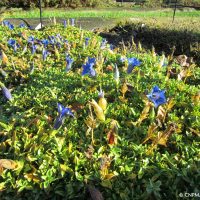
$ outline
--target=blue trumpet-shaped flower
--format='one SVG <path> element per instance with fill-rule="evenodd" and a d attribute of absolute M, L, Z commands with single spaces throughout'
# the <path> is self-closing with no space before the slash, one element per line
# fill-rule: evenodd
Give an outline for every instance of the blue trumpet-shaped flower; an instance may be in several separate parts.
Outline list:
<path fill-rule="evenodd" d="M 32 55 L 35 54 L 37 47 L 36 45 L 32 44 L 31 49 L 31 53 Z"/>
<path fill-rule="evenodd" d="M 46 50 L 48 49 L 43 48 L 42 53 L 42 57 L 44 62 L 49 54 L 51 54 Z"/>
<path fill-rule="evenodd" d="M 63 123 L 66 116 L 70 116 L 74 117 L 74 115 L 71 110 L 70 108 L 66 107 L 65 107 L 59 103 L 58 104 L 58 111 L 59 115 L 56 120 L 54 125 L 54 129 L 56 129 L 60 128 L 60 127 Z"/>
<path fill-rule="evenodd" d="M 107 41 L 105 38 L 103 38 L 101 44 L 100 48 L 103 49 L 106 47 Z"/>
<path fill-rule="evenodd" d="M 67 21 L 65 19 L 63 22 L 64 28 L 68 27 L 67 26 Z"/>
<path fill-rule="evenodd" d="M 128 58 L 128 64 L 127 73 L 130 74 L 134 68 L 135 66 L 139 66 L 141 63 L 138 59 L 134 58 Z"/>
<path fill-rule="evenodd" d="M 35 40 L 34 36 L 29 36 L 27 41 L 29 41 L 27 42 L 33 44 Z"/>
<path fill-rule="evenodd" d="M 69 42 L 67 41 L 69 40 L 63 39 L 63 43 L 64 45 L 68 45 Z"/>
<path fill-rule="evenodd" d="M 71 25 L 71 26 L 75 26 L 75 19 L 73 18 L 70 19 Z"/>
<path fill-rule="evenodd" d="M 57 43 L 59 43 L 60 46 L 63 41 L 63 37 L 59 34 L 57 34 L 56 37 Z M 59 44 L 57 44 L 57 45 L 58 45 Z"/>
<path fill-rule="evenodd" d="M 67 55 L 66 58 L 66 72 L 70 71 L 71 68 L 74 61 L 70 56 L 71 55 Z"/>
<path fill-rule="evenodd" d="M 92 77 L 96 76 L 96 72 L 93 67 L 94 66 L 96 62 L 95 58 L 89 58 L 88 56 L 88 60 L 84 66 L 83 64 L 83 67 L 82 76 L 87 75 L 91 76 Z"/>
<path fill-rule="evenodd" d="M 8 45 L 12 47 L 15 52 L 16 52 L 16 50 L 20 47 L 19 44 L 17 44 L 16 40 L 13 39 L 9 39 L 8 41 Z"/>
<path fill-rule="evenodd" d="M 165 91 L 164 90 L 160 90 L 160 89 L 157 85 L 155 86 L 154 87 L 150 94 L 147 95 L 148 99 L 153 102 L 156 108 L 160 105 L 166 103 Z"/>
<path fill-rule="evenodd" d="M 5 86 L 4 84 L 0 82 L 0 87 L 2 90 L 4 97 L 8 99 L 9 101 L 12 100 L 12 96 L 10 92 Z"/>
<path fill-rule="evenodd" d="M 51 36 L 47 37 L 49 38 L 50 45 L 51 44 L 54 46 L 56 42 L 56 40 L 55 36 Z"/>
<path fill-rule="evenodd" d="M 6 26 L 11 30 L 15 29 L 14 28 L 14 25 L 9 22 L 10 21 L 4 20 L 3 23 L 4 26 Z"/>
<path fill-rule="evenodd" d="M 104 98 L 104 92 L 101 88 L 98 94 L 99 99 L 100 98 Z"/>
<path fill-rule="evenodd" d="M 127 58 L 123 56 L 122 55 L 119 59 L 121 63 L 124 63 L 127 59 Z"/>
<path fill-rule="evenodd" d="M 45 49 L 48 45 L 49 43 L 49 40 L 48 39 L 44 39 L 41 41 Z"/>
<path fill-rule="evenodd" d="M 22 23 L 17 27 L 22 28 L 26 28 L 27 26 L 23 23 Z"/>
<path fill-rule="evenodd" d="M 61 49 L 61 43 L 59 42 L 57 42 L 56 45 L 58 48 L 59 49 Z"/>
<path fill-rule="evenodd" d="M 112 44 L 110 44 L 110 50 L 114 50 L 115 48 L 116 47 Z"/>
<path fill-rule="evenodd" d="M 88 46 L 90 38 L 86 37 L 88 38 L 85 38 L 85 46 Z"/>

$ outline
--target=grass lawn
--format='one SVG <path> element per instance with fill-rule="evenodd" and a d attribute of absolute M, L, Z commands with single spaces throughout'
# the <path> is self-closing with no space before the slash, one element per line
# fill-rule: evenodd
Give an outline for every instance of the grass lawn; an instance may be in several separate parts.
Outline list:
<path fill-rule="evenodd" d="M 172 17 L 173 15 L 173 9 L 169 9 L 169 8 L 165 9 L 153 10 L 136 10 L 119 8 L 117 9 L 83 9 L 71 10 L 67 8 L 65 9 L 44 9 L 43 12 L 43 17 L 59 17 L 68 18 L 89 17 L 94 17 L 115 18 L 120 18 L 141 17 L 156 17 L 154 18 L 161 17 Z M 30 11 L 21 11 L 11 12 L 6 14 L 6 17 L 13 18 L 35 18 L 39 17 L 39 12 L 38 8 Z M 196 11 L 192 10 L 183 11 L 177 10 L 176 17 L 184 17 L 182 18 L 189 17 L 200 17 L 200 11 Z"/>

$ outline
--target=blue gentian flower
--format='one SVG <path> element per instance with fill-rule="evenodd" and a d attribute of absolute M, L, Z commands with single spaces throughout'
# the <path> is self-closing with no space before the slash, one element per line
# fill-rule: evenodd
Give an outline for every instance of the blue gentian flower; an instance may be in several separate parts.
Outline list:
<path fill-rule="evenodd" d="M 35 39 L 35 43 L 36 43 L 41 46 L 43 45 L 42 40 L 38 39 Z"/>
<path fill-rule="evenodd" d="M 116 47 L 112 44 L 110 44 L 110 50 L 112 50 L 112 52 L 115 48 Z"/>
<path fill-rule="evenodd" d="M 5 20 L 4 19 L 3 24 L 5 26 L 7 26 L 11 23 L 9 21 Z"/>
<path fill-rule="evenodd" d="M 118 83 L 119 81 L 119 76 L 120 78 L 119 71 L 119 70 L 116 64 L 115 65 L 114 78 Z"/>
<path fill-rule="evenodd" d="M 49 43 L 49 40 L 48 39 L 44 39 L 41 41 L 45 49 L 48 45 Z"/>
<path fill-rule="evenodd" d="M 63 43 L 67 45 L 68 44 L 68 40 L 64 39 L 63 42 Z"/>
<path fill-rule="evenodd" d="M 23 23 L 22 23 L 17 27 L 22 28 L 26 28 L 26 25 Z"/>
<path fill-rule="evenodd" d="M 85 46 L 88 46 L 90 38 L 86 37 L 88 38 L 85 38 Z"/>
<path fill-rule="evenodd" d="M 12 96 L 10 92 L 5 86 L 4 84 L 0 82 L 0 86 L 2 90 L 4 97 L 8 99 L 9 101 L 12 100 Z"/>
<path fill-rule="evenodd" d="M 56 35 L 57 42 L 61 43 L 63 40 L 62 36 L 59 34 Z"/>
<path fill-rule="evenodd" d="M 46 50 L 48 49 L 43 48 L 42 53 L 42 57 L 44 62 L 49 54 L 50 53 Z"/>
<path fill-rule="evenodd" d="M 67 26 L 67 21 L 65 19 L 63 22 L 64 28 L 68 27 Z"/>
<path fill-rule="evenodd" d="M 128 64 L 127 73 L 130 74 L 135 66 L 139 66 L 141 63 L 138 59 L 134 58 L 128 58 Z"/>
<path fill-rule="evenodd" d="M 50 45 L 51 44 L 54 46 L 56 42 L 56 40 L 55 36 L 51 36 L 47 37 L 49 38 Z"/>
<path fill-rule="evenodd" d="M 155 86 L 154 87 L 150 94 L 147 95 L 148 99 L 153 102 L 156 108 L 160 105 L 166 103 L 165 91 L 164 90 L 160 90 L 158 86 L 157 85 Z"/>
<path fill-rule="evenodd" d="M 10 21 L 4 20 L 3 23 L 4 26 L 6 26 L 11 30 L 15 29 L 14 28 L 14 25 L 9 22 Z"/>
<path fill-rule="evenodd" d="M 75 19 L 73 18 L 70 19 L 71 25 L 71 26 L 75 26 Z"/>
<path fill-rule="evenodd" d="M 84 66 L 83 64 L 83 67 L 82 76 L 87 75 L 91 76 L 92 77 L 96 76 L 96 72 L 93 68 L 94 64 L 95 66 L 96 60 L 97 59 L 88 57 L 88 60 Z"/>
<path fill-rule="evenodd" d="M 104 92 L 101 88 L 98 94 L 99 99 L 100 98 L 104 98 Z"/>
<path fill-rule="evenodd" d="M 97 59 L 93 58 L 88 57 L 88 63 L 90 63 L 93 67 L 95 65 L 96 61 L 96 60 Z"/>
<path fill-rule="evenodd" d="M 66 58 L 66 71 L 65 69 L 66 72 L 70 71 L 71 68 L 74 61 L 70 56 L 71 55 L 67 55 Z"/>
<path fill-rule="evenodd" d="M 35 40 L 34 36 L 29 36 L 27 41 L 29 41 L 27 42 L 33 44 Z"/>
<path fill-rule="evenodd" d="M 14 50 L 16 53 L 16 50 L 20 47 L 19 44 L 17 44 L 16 40 L 12 39 L 9 39 L 8 41 L 8 45 L 10 45 Z"/>
<path fill-rule="evenodd" d="M 119 60 L 120 60 L 121 63 L 123 63 L 128 59 L 125 57 L 121 56 Z"/>
<path fill-rule="evenodd" d="M 59 42 L 57 42 L 56 45 L 58 48 L 59 49 L 61 49 L 61 43 Z"/>
<path fill-rule="evenodd" d="M 56 129 L 60 128 L 60 127 L 63 123 L 65 118 L 67 115 L 70 116 L 74 117 L 74 115 L 71 110 L 70 108 L 65 107 L 59 103 L 58 104 L 58 111 L 59 115 L 56 120 L 54 125 L 54 129 Z"/>
<path fill-rule="evenodd" d="M 16 43 L 17 42 L 13 39 L 9 39 L 8 42 L 8 43 L 10 46 L 14 46 Z"/>
<path fill-rule="evenodd" d="M 103 38 L 101 44 L 100 48 L 103 49 L 106 47 L 107 41 L 105 38 Z"/>
<path fill-rule="evenodd" d="M 37 47 L 36 45 L 32 44 L 31 49 L 31 53 L 32 55 L 35 54 Z"/>

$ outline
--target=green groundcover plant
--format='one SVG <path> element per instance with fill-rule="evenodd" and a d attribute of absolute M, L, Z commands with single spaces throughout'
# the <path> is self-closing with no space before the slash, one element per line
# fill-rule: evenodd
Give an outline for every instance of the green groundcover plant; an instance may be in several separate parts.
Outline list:
<path fill-rule="evenodd" d="M 178 60 L 174 60 L 171 56 L 158 56 L 155 51 L 149 52 L 144 51 L 141 45 L 133 42 L 131 51 L 124 47 L 119 49 L 93 33 L 74 27 L 75 22 L 72 18 L 69 22 L 64 21 L 62 25 L 57 25 L 46 28 L 42 31 L 31 31 L 21 23 L 20 27 L 15 27 L 5 20 L 0 27 L 0 152 L 0 199 L 7 199 L 117 199 L 179 199 L 179 194 L 194 193 L 193 197 L 200 195 L 199 146 L 199 120 L 200 114 L 199 110 L 200 94 L 198 83 L 200 73 L 199 66 L 192 62 L 188 62 L 184 55 Z"/>

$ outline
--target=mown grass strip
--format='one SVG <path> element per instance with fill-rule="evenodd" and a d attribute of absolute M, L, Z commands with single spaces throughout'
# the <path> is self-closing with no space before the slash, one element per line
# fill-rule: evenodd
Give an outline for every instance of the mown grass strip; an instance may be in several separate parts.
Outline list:
<path fill-rule="evenodd" d="M 52 9 L 44 9 L 43 12 L 43 17 L 59 17 L 68 18 L 89 17 L 96 17 L 113 18 L 117 18 L 138 17 L 170 17 L 173 15 L 173 11 L 171 9 L 167 9 L 150 11 L 136 11 L 130 10 L 116 9 L 110 10 L 112 9 L 104 10 L 106 9 L 98 10 L 90 10 L 92 9 L 85 10 L 79 9 L 81 10 L 57 9 L 58 10 Z M 30 11 L 19 11 L 7 14 L 7 17 L 14 18 L 35 18 L 39 17 L 39 12 L 38 8 Z M 200 11 L 177 11 L 176 16 L 177 17 L 200 17 Z"/>

